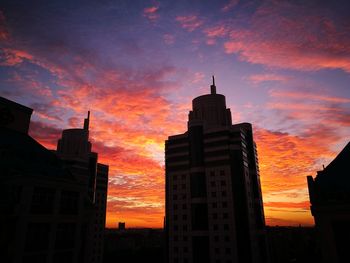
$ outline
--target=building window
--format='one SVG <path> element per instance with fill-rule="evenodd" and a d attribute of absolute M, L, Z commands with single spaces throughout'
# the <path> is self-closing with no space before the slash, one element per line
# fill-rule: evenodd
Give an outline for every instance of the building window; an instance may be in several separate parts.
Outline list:
<path fill-rule="evenodd" d="M 231 249 L 230 248 L 226 248 L 225 251 L 226 254 L 231 254 Z"/>
<path fill-rule="evenodd" d="M 174 241 L 178 241 L 178 236 L 176 234 L 174 237 Z"/>
<path fill-rule="evenodd" d="M 228 213 L 224 213 L 223 216 L 224 219 L 227 219 L 228 217 Z"/>
<path fill-rule="evenodd" d="M 177 200 L 177 195 L 173 195 L 173 200 Z"/>
<path fill-rule="evenodd" d="M 229 230 L 229 225 L 228 224 L 224 224 L 224 230 Z"/>
<path fill-rule="evenodd" d="M 214 230 L 218 230 L 218 225 L 216 224 L 214 224 L 213 227 Z"/>
<path fill-rule="evenodd" d="M 60 249 L 65 249 L 72 248 L 74 247 L 75 239 L 75 235 L 76 225 L 73 223 L 61 223 L 57 225 L 56 235 L 55 248 Z"/>
<path fill-rule="evenodd" d="M 187 225 L 184 225 L 183 228 L 184 231 L 187 231 Z"/>
<path fill-rule="evenodd" d="M 222 191 L 222 196 L 225 197 L 226 197 L 226 191 Z"/>
<path fill-rule="evenodd" d="M 214 177 L 215 175 L 215 171 L 211 171 L 210 174 L 210 176 Z"/>
<path fill-rule="evenodd" d="M 176 190 L 177 190 L 177 185 L 173 185 L 173 189 Z"/>
<path fill-rule="evenodd" d="M 182 216 L 183 220 L 187 220 L 187 215 L 185 214 Z"/>
<path fill-rule="evenodd" d="M 218 242 L 219 240 L 219 236 L 215 236 L 214 238 L 215 242 Z"/>
<path fill-rule="evenodd" d="M 179 216 L 175 215 L 173 217 L 175 221 L 179 218 L 177 217 Z"/>
<path fill-rule="evenodd" d="M 40 251 L 48 249 L 49 239 L 50 229 L 50 225 L 47 223 L 30 223 L 28 226 L 27 230 L 26 239 L 26 243 L 25 250 L 28 251 Z"/>
<path fill-rule="evenodd" d="M 217 203 L 215 201 L 213 204 L 212 202 L 212 207 L 215 208 L 217 208 Z"/>
<path fill-rule="evenodd" d="M 60 212 L 61 214 L 70 215 L 77 214 L 79 206 L 79 194 L 78 192 L 70 191 L 62 191 L 61 193 L 60 208 Z"/>
<path fill-rule="evenodd" d="M 227 208 L 227 202 L 223 202 L 222 204 L 223 208 Z"/>
<path fill-rule="evenodd" d="M 183 241 L 187 241 L 188 239 L 187 235 L 186 237 L 185 235 L 183 238 Z"/>
<path fill-rule="evenodd" d="M 230 237 L 229 236 L 225 236 L 225 241 L 228 242 L 230 241 Z"/>
<path fill-rule="evenodd" d="M 221 186 L 226 186 L 226 182 L 225 181 L 221 181 Z"/>
<path fill-rule="evenodd" d="M 212 197 L 216 197 L 216 192 L 213 192 L 211 193 Z"/>
<path fill-rule="evenodd" d="M 174 210 L 177 210 L 178 207 L 177 204 L 174 204 L 173 206 Z"/>
<path fill-rule="evenodd" d="M 212 187 L 215 187 L 216 185 L 215 181 L 212 181 L 211 184 Z"/>
<path fill-rule="evenodd" d="M 218 217 L 217 213 L 213 213 L 213 219 L 217 219 Z"/>
<path fill-rule="evenodd" d="M 50 188 L 39 187 L 35 187 L 33 191 L 32 201 L 31 206 L 31 212 L 35 214 L 48 214 L 52 213 L 54 205 L 55 190 Z"/>
<path fill-rule="evenodd" d="M 186 178 L 186 174 L 182 174 L 181 178 L 182 176 L 182 180 L 185 180 Z"/>
<path fill-rule="evenodd" d="M 224 170 L 220 170 L 220 174 L 221 176 L 225 175 L 225 171 Z"/>
<path fill-rule="evenodd" d="M 182 207 L 183 209 L 187 209 L 187 205 L 185 204 L 183 204 Z"/>
<path fill-rule="evenodd" d="M 216 254 L 220 254 L 220 248 L 216 247 L 218 248 L 215 248 L 215 252 Z"/>
<path fill-rule="evenodd" d="M 184 184 L 182 184 L 182 189 L 186 189 L 186 185 Z"/>
<path fill-rule="evenodd" d="M 65 251 L 61 252 L 58 252 L 54 254 L 53 259 L 53 263 L 70 262 L 74 261 L 73 260 L 73 253 L 70 251 Z M 35 262 L 37 262 L 36 260 Z"/>
<path fill-rule="evenodd" d="M 173 180 L 176 181 L 177 179 L 177 175 L 173 175 Z"/>
<path fill-rule="evenodd" d="M 178 230 L 178 226 L 176 225 L 174 225 L 174 230 L 177 231 Z"/>

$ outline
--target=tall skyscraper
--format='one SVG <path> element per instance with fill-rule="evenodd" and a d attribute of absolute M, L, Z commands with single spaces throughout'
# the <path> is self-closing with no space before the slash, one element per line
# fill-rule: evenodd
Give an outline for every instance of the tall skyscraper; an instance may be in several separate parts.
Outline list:
<path fill-rule="evenodd" d="M 350 156 L 350 141 L 345 147 L 331 163 L 321 171 L 317 171 L 317 175 L 314 180 L 311 175 L 307 177 L 309 193 L 311 205 L 311 212 L 314 217 L 320 250 L 322 255 L 322 263 L 330 262 L 335 263 L 350 262 L 349 243 L 350 245 L 350 168 L 349 164 Z"/>
<path fill-rule="evenodd" d="M 107 187 L 108 185 L 108 166 L 100 163 L 98 163 L 98 154 L 91 150 L 92 145 L 89 139 L 89 132 L 90 112 L 88 112 L 88 117 L 84 120 L 84 124 L 83 128 L 67 129 L 62 131 L 62 138 L 58 140 L 57 150 L 57 154 L 77 180 L 77 183 L 83 187 L 88 195 L 91 206 L 91 212 L 88 216 L 89 220 L 85 230 L 87 239 L 83 240 L 85 252 L 85 262 L 97 263 L 102 262 L 103 252 L 104 231 L 106 214 Z"/>
<path fill-rule="evenodd" d="M 172 263 L 238 262 L 250 263 L 267 262 L 268 258 L 266 246 L 265 225 L 256 146 L 253 139 L 253 133 L 251 124 L 243 123 L 232 125 L 230 109 L 226 108 L 225 96 L 216 93 L 214 76 L 211 88 L 211 93 L 195 98 L 192 102 L 193 109 L 189 112 L 188 129 L 185 133 L 169 137 L 165 144 L 166 186 L 166 211 L 165 224 L 167 244 L 167 262 Z"/>

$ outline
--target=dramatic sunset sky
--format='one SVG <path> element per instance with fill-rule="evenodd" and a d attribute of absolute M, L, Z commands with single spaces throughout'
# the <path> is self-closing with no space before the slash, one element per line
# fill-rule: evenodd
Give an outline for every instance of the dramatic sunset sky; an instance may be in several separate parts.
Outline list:
<path fill-rule="evenodd" d="M 314 175 L 331 161 L 350 139 L 350 1 L 297 0 L 293 1 L 261 0 L 246 1 L 240 0 L 185 1 L 117 0 L 83 1 L 65 0 L 36 1 L 2 0 L 0 4 L 0 95 L 34 109 L 29 134 L 49 149 L 54 149 L 63 129 L 81 127 L 89 109 L 91 112 L 91 139 L 94 151 L 99 152 L 99 161 L 110 165 L 108 197 L 107 226 L 115 227 L 118 221 L 125 221 L 128 227 L 162 227 L 164 212 L 164 140 L 170 135 L 186 132 L 188 112 L 193 98 L 209 92 L 211 75 L 215 74 L 218 93 L 224 94 L 231 110 L 234 123 L 249 122 L 253 124 L 258 150 L 266 221 L 270 225 L 310 225 L 314 223 L 309 208 L 306 175 Z"/>

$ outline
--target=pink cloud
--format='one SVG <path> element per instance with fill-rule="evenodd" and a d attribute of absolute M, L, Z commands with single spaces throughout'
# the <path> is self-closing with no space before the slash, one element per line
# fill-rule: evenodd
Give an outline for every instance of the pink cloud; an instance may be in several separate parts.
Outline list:
<path fill-rule="evenodd" d="M 168 45 L 170 45 L 174 44 L 175 40 L 175 36 L 171 34 L 164 34 L 163 37 L 164 42 Z"/>
<path fill-rule="evenodd" d="M 227 12 L 233 9 L 239 2 L 239 0 L 229 0 L 227 4 L 221 9 L 223 12 Z"/>
<path fill-rule="evenodd" d="M 14 66 L 23 62 L 23 60 L 32 60 L 33 58 L 33 56 L 27 52 L 23 50 L 14 49 L 8 48 L 2 48 L 2 53 L 0 56 L 0 66 Z"/>
<path fill-rule="evenodd" d="M 238 54 L 240 59 L 251 63 L 260 64 L 276 67 L 303 70 L 342 69 L 350 73 L 350 39 L 348 34 L 344 34 L 347 30 L 345 24 L 335 24 L 336 22 L 318 14 L 316 10 L 306 9 L 302 6 L 291 3 L 281 2 L 276 1 L 264 4 L 260 7 L 248 22 L 248 27 L 244 28 L 231 27 L 229 39 L 225 42 L 224 47 L 227 54 Z"/>
<path fill-rule="evenodd" d="M 6 23 L 6 19 L 4 14 L 0 9 L 0 44 L 3 41 L 7 41 L 9 37 L 9 34 L 7 28 L 5 24 Z"/>
<path fill-rule="evenodd" d="M 155 21 L 159 18 L 159 14 L 157 13 L 159 9 L 159 5 L 155 6 L 153 6 L 146 8 L 144 8 L 143 13 L 144 16 L 148 19 L 154 22 Z"/>
<path fill-rule="evenodd" d="M 323 95 L 319 95 L 314 93 L 306 92 L 287 91 L 283 91 L 273 90 L 269 92 L 272 97 L 278 97 L 295 99 L 312 100 L 317 101 L 321 101 L 337 103 L 350 103 L 350 98 L 338 97 Z"/>
<path fill-rule="evenodd" d="M 190 15 L 186 16 L 178 16 L 176 17 L 176 21 L 180 23 L 181 27 L 185 29 L 190 32 L 194 31 L 195 30 L 200 27 L 203 23 L 204 22 L 197 17 L 199 16 L 193 15 Z"/>
<path fill-rule="evenodd" d="M 277 81 L 284 82 L 288 80 L 288 77 L 282 75 L 267 73 L 263 74 L 257 74 L 249 76 L 249 78 L 248 78 L 252 83 L 257 84 L 268 81 Z"/>

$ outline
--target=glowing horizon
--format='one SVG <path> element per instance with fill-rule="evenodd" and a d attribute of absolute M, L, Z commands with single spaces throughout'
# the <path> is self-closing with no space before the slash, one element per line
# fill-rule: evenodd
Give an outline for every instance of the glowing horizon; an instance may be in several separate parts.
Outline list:
<path fill-rule="evenodd" d="M 82 127 L 87 111 L 91 109 L 90 138 L 94 151 L 99 154 L 99 161 L 110 166 L 107 215 L 107 227 L 116 227 L 118 222 L 126 222 L 126 227 L 162 227 L 164 214 L 164 142 L 168 136 L 186 132 L 187 116 L 193 98 L 210 92 L 211 76 L 215 75 L 217 92 L 226 96 L 227 107 L 231 109 L 233 123 L 248 122 L 253 124 L 254 136 L 257 145 L 266 221 L 268 225 L 314 225 L 310 211 L 306 175 L 315 176 L 317 171 L 332 161 L 350 139 L 350 91 L 348 85 L 350 78 L 350 4 L 345 1 L 339 4 L 310 1 L 306 4 L 270 0 L 246 1 L 240 0 L 196 1 L 105 1 L 103 5 L 90 1 L 71 3 L 67 1 L 51 1 L 45 4 L 23 3 L 16 0 L 5 0 L 0 6 L 0 95 L 34 109 L 29 134 L 49 149 L 55 149 L 63 129 Z"/>

